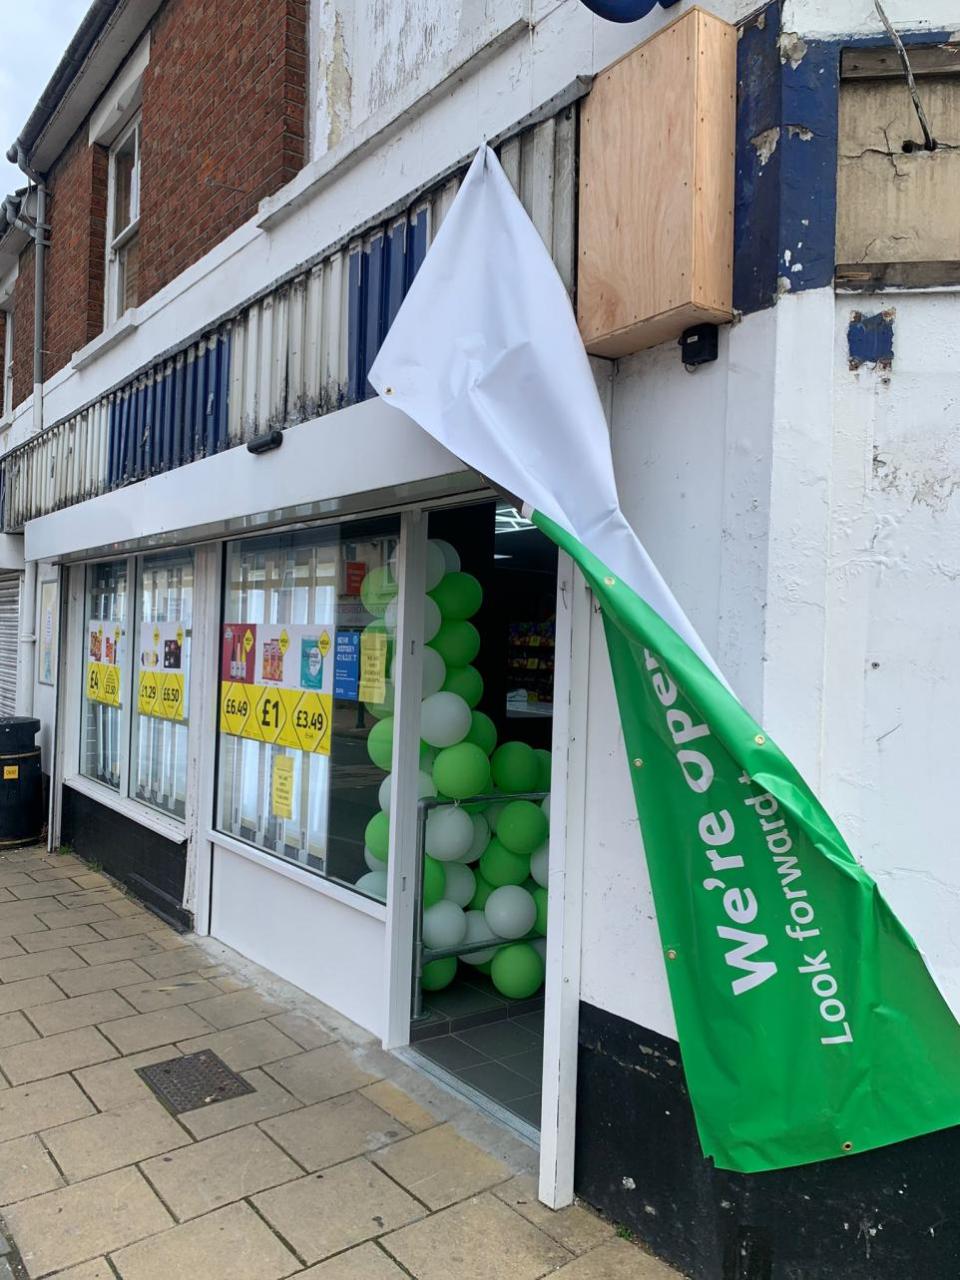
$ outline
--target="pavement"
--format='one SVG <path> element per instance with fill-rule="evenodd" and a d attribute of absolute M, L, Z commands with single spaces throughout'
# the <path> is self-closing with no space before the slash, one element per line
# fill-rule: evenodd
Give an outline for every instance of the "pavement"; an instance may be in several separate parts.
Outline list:
<path fill-rule="evenodd" d="M 57 1276 L 62 1280 L 275 1280 L 295 1276 L 313 1280 L 486 1280 L 676 1280 L 676 1273 L 617 1234 L 613 1226 L 577 1204 L 554 1214 L 535 1199 L 536 1153 L 505 1129 L 378 1045 L 371 1036 L 330 1009 L 214 941 L 180 935 L 125 895 L 112 881 L 72 855 L 30 848 L 0 855 L 0 1217 L 0 1280 Z M 210 1049 L 252 1089 L 243 1095 L 173 1114 L 157 1098 L 135 1069 Z"/>

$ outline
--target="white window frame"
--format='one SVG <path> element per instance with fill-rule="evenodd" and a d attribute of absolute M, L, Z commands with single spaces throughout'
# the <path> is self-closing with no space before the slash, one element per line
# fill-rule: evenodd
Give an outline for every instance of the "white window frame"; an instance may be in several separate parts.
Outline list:
<path fill-rule="evenodd" d="M 13 412 L 13 363 L 14 341 L 14 312 L 12 308 L 3 311 L 6 319 L 3 358 L 3 377 L 0 389 L 0 420 L 6 419 Z"/>
<path fill-rule="evenodd" d="M 140 209 L 140 179 L 142 114 L 139 110 L 117 136 L 110 148 L 108 170 L 107 229 L 106 260 L 105 324 L 109 326 L 119 320 L 126 310 L 120 295 L 121 278 L 120 263 L 121 250 L 139 233 Z M 132 136 L 134 138 L 135 158 L 131 181 L 129 222 L 120 231 L 115 230 L 116 206 L 117 155 Z"/>

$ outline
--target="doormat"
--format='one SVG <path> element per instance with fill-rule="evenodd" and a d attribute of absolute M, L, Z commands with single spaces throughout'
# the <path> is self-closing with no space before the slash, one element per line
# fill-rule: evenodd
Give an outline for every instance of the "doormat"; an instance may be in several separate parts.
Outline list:
<path fill-rule="evenodd" d="M 175 1115 L 198 1109 L 255 1092 L 254 1087 L 228 1067 L 217 1054 L 209 1050 L 202 1051 L 135 1069 L 136 1073 L 150 1088 L 168 1110 Z"/>

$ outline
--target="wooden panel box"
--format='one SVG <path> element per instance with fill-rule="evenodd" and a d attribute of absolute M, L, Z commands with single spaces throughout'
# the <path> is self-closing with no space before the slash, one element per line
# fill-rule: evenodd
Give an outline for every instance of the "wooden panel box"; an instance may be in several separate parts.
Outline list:
<path fill-rule="evenodd" d="M 578 318 L 585 345 L 592 354 L 616 358 L 676 338 L 688 327 L 703 322 L 722 323 L 732 318 L 732 282 L 737 29 L 696 7 L 600 74 L 583 108 L 580 155 Z"/>

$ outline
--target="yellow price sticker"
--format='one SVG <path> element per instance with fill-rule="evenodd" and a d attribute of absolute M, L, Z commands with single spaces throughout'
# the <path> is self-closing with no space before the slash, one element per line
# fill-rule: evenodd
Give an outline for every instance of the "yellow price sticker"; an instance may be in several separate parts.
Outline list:
<path fill-rule="evenodd" d="M 314 692 L 306 692 L 300 696 L 293 718 L 293 726 L 297 739 L 297 745 L 304 751 L 329 755 L 330 749 L 332 701 L 330 696 Z"/>
<path fill-rule="evenodd" d="M 141 670 L 139 679 L 138 694 L 138 710 L 141 715 L 150 716 L 156 714 L 155 710 L 159 688 L 157 677 L 155 673 Z"/>
<path fill-rule="evenodd" d="M 318 645 L 321 655 L 325 658 L 331 647 L 331 641 L 329 633 L 327 631 L 323 631 L 319 638 Z"/>
<path fill-rule="evenodd" d="M 252 711 L 248 685 L 223 681 L 221 688 L 220 730 L 235 736 L 249 736 L 244 732 Z"/>
<path fill-rule="evenodd" d="M 254 721 L 255 735 L 260 740 L 271 744 L 276 743 L 286 722 L 286 714 L 279 690 L 270 687 L 260 688 L 254 709 Z M 247 736 L 255 736 L 251 733 Z"/>

